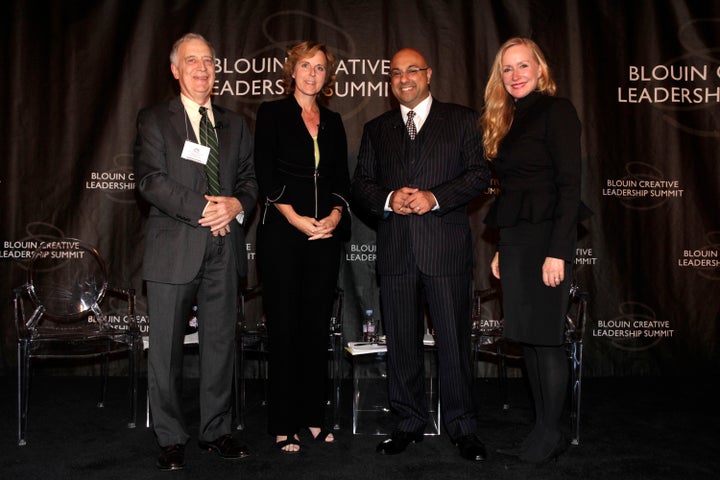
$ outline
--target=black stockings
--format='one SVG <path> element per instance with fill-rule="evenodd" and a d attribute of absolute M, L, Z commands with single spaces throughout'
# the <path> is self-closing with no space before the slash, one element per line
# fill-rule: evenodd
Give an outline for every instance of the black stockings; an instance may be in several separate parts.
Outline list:
<path fill-rule="evenodd" d="M 549 455 L 563 443 L 563 438 L 560 428 L 560 421 L 564 408 L 564 404 L 567 393 L 568 373 L 568 361 L 564 346 L 539 346 L 525 344 L 523 349 L 528 378 L 535 406 L 535 425 L 529 436 L 524 440 L 521 448 L 523 452 L 521 456 L 531 461 L 540 460 Z"/>

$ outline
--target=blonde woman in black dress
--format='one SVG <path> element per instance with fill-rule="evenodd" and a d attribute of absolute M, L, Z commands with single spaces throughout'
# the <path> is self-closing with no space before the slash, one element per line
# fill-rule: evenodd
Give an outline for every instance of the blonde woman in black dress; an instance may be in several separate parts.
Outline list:
<path fill-rule="evenodd" d="M 502 45 L 495 58 L 485 93 L 485 109 L 482 117 L 483 137 L 486 157 L 493 162 L 501 190 L 486 219 L 486 223 L 499 228 L 498 250 L 491 263 L 492 274 L 502 281 L 505 336 L 521 343 L 535 407 L 535 426 L 529 435 L 519 446 L 499 451 L 532 463 L 542 463 L 557 457 L 565 450 L 567 443 L 559 427 L 568 381 L 568 363 L 563 345 L 564 317 L 567 307 L 575 250 L 579 212 L 583 207 L 580 199 L 581 157 L 581 125 L 574 107 L 568 100 L 554 96 L 556 87 L 543 53 L 531 39 L 514 37 Z"/>

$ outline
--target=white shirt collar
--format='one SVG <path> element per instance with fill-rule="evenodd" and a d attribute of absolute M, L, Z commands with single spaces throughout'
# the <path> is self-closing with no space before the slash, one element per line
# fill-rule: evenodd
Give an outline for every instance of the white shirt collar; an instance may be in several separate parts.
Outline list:
<path fill-rule="evenodd" d="M 419 132 L 428 116 L 431 107 L 432 101 L 432 96 L 430 93 L 428 97 L 423 100 L 417 105 L 412 109 L 415 113 L 414 122 L 416 126 L 417 131 Z M 411 109 L 403 105 L 400 105 L 401 114 L 403 119 L 403 123 L 407 123 L 407 114 Z"/>
<path fill-rule="evenodd" d="M 186 111 L 196 137 L 199 139 L 199 126 L 201 118 L 201 114 L 199 113 L 199 109 L 201 106 L 191 99 L 181 93 L 181 101 Z M 215 122 L 213 113 L 211 100 L 209 99 L 203 106 L 207 108 L 208 117 L 212 125 L 215 125 Z"/>
<path fill-rule="evenodd" d="M 186 96 L 181 93 L 181 100 L 192 121 L 196 119 L 198 123 L 201 116 L 199 112 L 199 107 L 203 106 L 207 108 L 210 120 L 214 123 L 212 108 L 212 103 L 210 99 L 203 105 L 198 104 L 193 100 Z"/>

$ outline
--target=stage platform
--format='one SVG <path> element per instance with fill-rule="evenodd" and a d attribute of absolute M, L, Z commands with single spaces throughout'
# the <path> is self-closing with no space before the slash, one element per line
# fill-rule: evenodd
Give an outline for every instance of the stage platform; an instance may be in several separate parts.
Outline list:
<path fill-rule="evenodd" d="M 135 429 L 126 428 L 128 409 L 126 392 L 127 378 L 111 377 L 106 406 L 102 409 L 95 408 L 97 377 L 65 377 L 37 374 L 33 380 L 26 447 L 17 447 L 15 376 L 0 377 L 0 477 L 4 479 L 143 479 L 172 478 L 256 480 L 269 479 L 315 480 L 426 479 L 505 479 L 600 480 L 715 479 L 720 471 L 719 443 L 720 421 L 717 396 L 707 393 L 709 379 L 647 378 L 586 378 L 583 385 L 583 407 L 581 445 L 572 447 L 555 463 L 540 467 L 520 464 L 493 452 L 497 448 L 505 446 L 525 435 L 531 418 L 531 405 L 522 379 L 510 379 L 510 409 L 504 412 L 496 379 L 477 379 L 476 384 L 480 436 L 492 454 L 486 462 L 474 464 L 462 459 L 445 434 L 429 436 L 399 456 L 387 457 L 375 454 L 375 445 L 384 437 L 352 434 L 351 380 L 343 381 L 340 424 L 335 445 L 313 443 L 307 432 L 301 432 L 302 454 L 294 455 L 282 454 L 273 447 L 272 439 L 266 432 L 266 406 L 262 405 L 263 388 L 258 380 L 248 381 L 247 428 L 234 434 L 251 448 L 252 456 L 240 461 L 227 461 L 197 449 L 197 379 L 185 382 L 186 405 L 192 437 L 186 451 L 187 468 L 183 472 L 161 473 L 154 468 L 157 452 L 153 433 L 140 421 Z"/>

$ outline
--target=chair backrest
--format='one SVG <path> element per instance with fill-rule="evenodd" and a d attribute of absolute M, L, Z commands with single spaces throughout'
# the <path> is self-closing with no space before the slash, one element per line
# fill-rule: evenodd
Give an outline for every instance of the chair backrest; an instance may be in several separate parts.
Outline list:
<path fill-rule="evenodd" d="M 128 299 L 128 311 L 130 316 L 134 317 L 134 292 L 112 288 L 108 286 L 106 265 L 96 248 L 80 240 L 72 238 L 66 238 L 55 241 L 44 241 L 32 255 L 27 272 L 26 283 L 15 290 L 16 316 L 15 320 L 19 336 L 25 338 L 36 334 L 41 325 L 58 330 L 86 329 L 97 330 L 107 328 L 107 318 L 101 310 L 100 305 L 106 294 L 110 291 Z M 26 319 L 23 305 L 23 297 L 29 299 L 34 311 L 30 317 Z M 134 318 L 129 321 L 134 324 Z"/>
<path fill-rule="evenodd" d="M 583 341 L 587 320 L 587 313 L 588 293 L 581 290 L 579 285 L 575 281 L 571 284 L 568 310 L 566 316 L 566 322 L 565 337 L 567 343 L 580 343 Z"/>
<path fill-rule="evenodd" d="M 338 287 L 335 292 L 335 296 L 333 305 L 333 309 L 330 320 L 330 334 L 335 335 L 342 335 L 343 329 L 343 313 L 344 290 Z"/>
<path fill-rule="evenodd" d="M 107 289 L 107 270 L 104 262 L 95 248 L 77 239 L 65 239 L 58 242 L 44 242 L 34 253 L 28 270 L 27 281 L 28 292 L 34 304 L 44 306 L 46 313 L 59 321 L 73 321 L 86 315 L 91 311 L 100 314 L 99 304 L 102 300 Z"/>
<path fill-rule="evenodd" d="M 486 343 L 497 337 L 502 337 L 503 329 L 503 322 L 500 291 L 494 288 L 490 288 L 482 290 L 474 290 L 473 295 L 472 328 L 472 337 L 482 338 L 482 343 Z"/>
<path fill-rule="evenodd" d="M 238 310 L 238 321 L 237 323 L 239 335 L 254 335 L 266 333 L 266 329 L 265 318 L 262 312 L 262 296 L 263 292 L 261 283 L 256 285 L 242 288 L 239 295 Z"/>
<path fill-rule="evenodd" d="M 492 287 L 487 289 L 474 291 L 472 321 L 472 335 L 481 339 L 483 343 L 487 343 L 498 337 L 502 337 L 504 324 L 501 314 L 498 320 L 493 320 L 493 307 L 491 303 L 500 299 L 500 292 Z M 582 291 L 577 282 L 573 280 L 570 288 L 568 309 L 566 314 L 565 337 L 567 343 L 577 343 L 583 341 L 587 319 L 588 292 Z"/>

